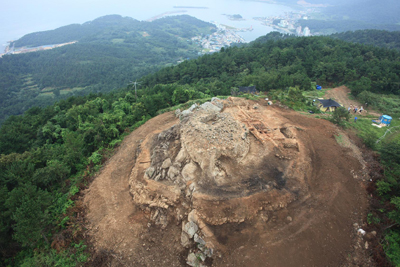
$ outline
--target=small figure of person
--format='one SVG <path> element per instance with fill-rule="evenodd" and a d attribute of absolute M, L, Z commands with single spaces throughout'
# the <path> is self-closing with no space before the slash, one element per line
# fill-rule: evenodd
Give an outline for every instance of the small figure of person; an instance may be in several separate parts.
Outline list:
<path fill-rule="evenodd" d="M 350 113 L 351 107 L 350 105 L 348 108 L 348 112 Z"/>
<path fill-rule="evenodd" d="M 360 113 L 361 114 L 363 110 L 363 106 L 361 106 L 359 111 Z"/>
<path fill-rule="evenodd" d="M 355 115 L 356 114 L 358 109 L 357 106 L 355 106 L 354 111 Z"/>
<path fill-rule="evenodd" d="M 355 124 L 357 120 L 357 117 L 355 117 L 354 120 Z"/>

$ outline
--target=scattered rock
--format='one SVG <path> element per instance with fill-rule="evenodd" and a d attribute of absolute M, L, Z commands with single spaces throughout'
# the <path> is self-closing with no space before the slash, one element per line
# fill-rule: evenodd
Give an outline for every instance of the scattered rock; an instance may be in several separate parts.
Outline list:
<path fill-rule="evenodd" d="M 220 112 L 221 110 L 222 109 L 218 107 L 209 102 L 204 102 L 206 103 L 203 103 L 200 107 L 205 110 L 207 111 L 216 112 Z"/>
<path fill-rule="evenodd" d="M 190 239 L 188 235 L 188 234 L 182 231 L 181 236 L 181 245 L 186 248 L 188 248 L 189 247 L 191 242 L 190 243 Z"/>
<path fill-rule="evenodd" d="M 187 263 L 189 266 L 196 267 L 200 266 L 200 261 L 194 253 L 190 253 L 187 258 Z"/>
<path fill-rule="evenodd" d="M 194 179 L 198 168 L 196 164 L 192 162 L 191 162 L 187 164 L 186 164 L 182 170 L 182 175 L 183 177 L 186 182 Z"/>
<path fill-rule="evenodd" d="M 167 174 L 170 179 L 174 179 L 175 177 L 179 175 L 180 171 L 175 166 L 171 166 L 169 169 Z"/>
<path fill-rule="evenodd" d="M 190 221 L 184 225 L 183 230 L 184 232 L 188 234 L 189 238 L 193 238 L 194 234 L 198 231 L 198 227 L 197 224 L 191 221 Z"/>
<path fill-rule="evenodd" d="M 185 148 L 181 148 L 180 152 L 178 154 L 175 159 L 175 162 L 183 163 L 187 160 L 188 156 L 187 152 L 186 152 Z"/>
<path fill-rule="evenodd" d="M 357 233 L 362 236 L 363 236 L 367 233 L 362 229 L 361 228 L 357 230 Z"/>
<path fill-rule="evenodd" d="M 291 216 L 287 216 L 287 218 L 286 218 L 288 222 L 292 222 L 292 217 Z"/>
<path fill-rule="evenodd" d="M 180 108 L 179 110 L 178 108 L 175 112 L 175 116 L 178 117 L 180 116 L 181 112 Z"/>
<path fill-rule="evenodd" d="M 146 174 L 148 178 L 149 176 L 150 180 L 153 176 L 155 172 L 155 168 L 153 167 L 149 167 L 148 169 L 147 167 Z"/>
<path fill-rule="evenodd" d="M 204 245 L 207 243 L 196 233 L 195 235 L 194 233 L 194 241 L 199 244 Z"/>
<path fill-rule="evenodd" d="M 162 164 L 161 168 L 164 169 L 165 169 L 169 168 L 172 164 L 172 162 L 170 158 L 167 158 Z"/>
<path fill-rule="evenodd" d="M 199 252 L 197 253 L 196 254 L 196 255 L 199 259 L 200 257 L 200 260 L 204 262 L 206 258 L 206 257 L 203 253 Z"/>
<path fill-rule="evenodd" d="M 188 110 L 192 112 L 197 108 L 198 108 L 198 103 L 197 105 L 196 103 L 192 105 Z"/>
<path fill-rule="evenodd" d="M 368 249 L 369 245 L 367 240 L 365 243 L 365 249 Z"/>
<path fill-rule="evenodd" d="M 223 105 L 224 107 L 222 100 L 218 99 L 220 98 L 214 97 L 211 99 L 211 103 L 217 106 L 218 108 L 223 109 Z"/>
<path fill-rule="evenodd" d="M 188 110 L 185 110 L 181 112 L 179 116 L 179 119 L 182 120 L 186 117 L 188 117 L 192 112 Z"/>

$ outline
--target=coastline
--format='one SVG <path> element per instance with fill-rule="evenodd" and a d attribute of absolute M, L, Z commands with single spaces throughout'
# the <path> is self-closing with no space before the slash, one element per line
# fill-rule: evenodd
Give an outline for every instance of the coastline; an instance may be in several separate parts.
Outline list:
<path fill-rule="evenodd" d="M 79 41 L 74 41 L 65 43 L 48 45 L 44 45 L 36 47 L 29 48 L 25 47 L 23 47 L 16 49 L 14 47 L 10 48 L 10 45 L 15 41 L 8 41 L 9 44 L 5 49 L 3 54 L 0 54 L 0 58 L 5 55 L 20 54 L 28 53 L 33 52 L 48 50 L 50 50 L 54 48 L 61 47 L 67 45 L 73 44 L 78 42 Z"/>

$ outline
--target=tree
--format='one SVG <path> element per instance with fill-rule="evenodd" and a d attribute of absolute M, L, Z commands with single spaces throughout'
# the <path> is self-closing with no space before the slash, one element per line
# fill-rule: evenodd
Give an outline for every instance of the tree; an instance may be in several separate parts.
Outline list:
<path fill-rule="evenodd" d="M 24 246 L 30 246 L 34 247 L 42 238 L 47 242 L 46 233 L 46 228 L 50 221 L 50 218 L 48 208 L 51 204 L 51 195 L 46 191 L 39 189 L 35 186 L 30 184 L 24 184 L 10 192 L 9 197 L 5 204 L 11 213 L 14 223 L 12 227 L 14 230 L 13 238 Z"/>
<path fill-rule="evenodd" d="M 338 125 L 343 126 L 343 120 L 344 120 L 348 121 L 350 118 L 350 113 L 343 107 L 339 107 L 335 109 L 335 110 L 332 114 L 330 118 L 330 121 Z"/>

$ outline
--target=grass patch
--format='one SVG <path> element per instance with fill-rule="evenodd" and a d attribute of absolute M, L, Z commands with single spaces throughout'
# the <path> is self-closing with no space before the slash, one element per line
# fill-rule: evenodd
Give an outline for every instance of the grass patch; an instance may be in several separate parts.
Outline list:
<path fill-rule="evenodd" d="M 51 92 L 57 88 L 54 87 L 46 87 L 42 89 L 41 92 L 43 93 L 47 92 Z"/>
<path fill-rule="evenodd" d="M 335 138 L 337 142 L 340 146 L 344 146 L 344 138 L 342 134 L 338 134 L 340 135 L 335 135 Z"/>
<path fill-rule="evenodd" d="M 368 103 L 368 106 L 374 108 L 372 109 L 378 110 L 385 114 L 392 116 L 394 118 L 400 116 L 400 96 L 396 95 L 374 94 L 376 93 L 365 91 L 359 94 L 358 93 L 357 99 L 362 103 Z"/>
<path fill-rule="evenodd" d="M 372 120 L 368 118 L 359 118 L 356 123 L 352 119 L 348 122 L 346 122 L 346 126 L 352 128 L 356 130 L 359 137 L 362 138 L 365 144 L 373 148 L 377 146 L 379 147 L 381 142 L 386 142 L 390 140 L 400 140 L 400 127 L 395 127 L 400 125 L 400 120 L 392 120 L 391 125 L 387 127 L 378 128 L 372 125 Z M 390 132 L 386 133 L 385 137 L 377 144 L 376 141 L 383 136 L 388 129 L 391 129 Z"/>
<path fill-rule="evenodd" d="M 84 87 L 76 87 L 72 88 L 68 88 L 60 90 L 60 94 L 63 95 L 67 94 L 71 92 L 84 90 L 86 88 Z"/>
<path fill-rule="evenodd" d="M 54 96 L 53 92 L 43 92 L 45 93 L 41 93 L 37 96 L 40 97 L 54 97 Z"/>
<path fill-rule="evenodd" d="M 309 91 L 305 91 L 303 92 L 303 96 L 307 98 L 311 98 L 315 99 L 319 98 L 323 98 L 328 90 L 332 89 L 331 88 L 327 88 L 325 89 Z"/>

